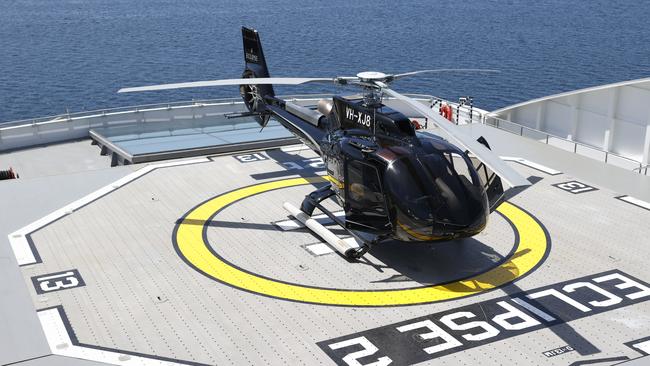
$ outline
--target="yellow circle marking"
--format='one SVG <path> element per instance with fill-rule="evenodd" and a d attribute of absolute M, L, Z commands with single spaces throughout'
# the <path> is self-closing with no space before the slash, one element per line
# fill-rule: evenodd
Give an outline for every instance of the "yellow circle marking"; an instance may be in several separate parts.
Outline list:
<path fill-rule="evenodd" d="M 519 243 L 511 256 L 502 264 L 488 271 L 467 279 L 446 284 L 404 289 L 366 290 L 325 289 L 283 282 L 263 277 L 243 270 L 214 255 L 203 238 L 204 223 L 208 223 L 215 214 L 230 204 L 253 195 L 277 189 L 325 181 L 321 176 L 311 178 L 291 178 L 253 185 L 214 197 L 190 211 L 177 227 L 174 238 L 178 253 L 189 263 L 199 271 L 212 278 L 240 289 L 263 295 L 289 300 L 317 304 L 347 306 L 391 306 L 421 304 L 455 299 L 472 295 L 501 286 L 525 275 L 536 268 L 543 260 L 549 247 L 549 240 L 543 228 L 532 216 L 521 209 L 507 202 L 502 203 L 497 210 L 511 221 L 519 234 Z"/>

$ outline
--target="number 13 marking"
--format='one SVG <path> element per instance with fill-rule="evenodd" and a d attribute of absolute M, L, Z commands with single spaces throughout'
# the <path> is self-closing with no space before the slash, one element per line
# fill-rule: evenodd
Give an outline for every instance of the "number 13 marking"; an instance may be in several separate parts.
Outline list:
<path fill-rule="evenodd" d="M 67 272 L 57 276 L 44 277 L 36 279 L 40 282 L 40 288 L 45 292 L 49 292 L 62 289 L 67 288 L 75 287 L 79 285 L 79 280 L 75 277 L 73 272 Z M 54 280 L 54 279 L 64 277 L 60 280 Z"/>
<path fill-rule="evenodd" d="M 37 294 L 42 294 L 61 290 L 84 286 L 85 284 L 79 273 L 76 269 L 67 271 L 49 274 L 47 275 L 32 277 L 32 281 L 35 287 Z"/>

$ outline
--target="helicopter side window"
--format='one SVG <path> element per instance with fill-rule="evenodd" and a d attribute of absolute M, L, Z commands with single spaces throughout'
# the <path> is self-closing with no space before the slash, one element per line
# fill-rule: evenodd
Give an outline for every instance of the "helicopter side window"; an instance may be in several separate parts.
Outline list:
<path fill-rule="evenodd" d="M 375 126 L 376 126 L 376 133 L 381 134 L 392 137 L 399 137 L 401 134 L 399 130 L 392 121 L 378 120 Z"/>
<path fill-rule="evenodd" d="M 395 121 L 395 123 L 400 131 L 404 134 L 408 136 L 414 136 L 415 134 L 415 130 L 410 120 L 406 119 L 407 120 L 399 120 Z"/>
<path fill-rule="evenodd" d="M 345 179 L 346 189 L 346 220 L 352 224 L 358 224 L 364 227 L 374 228 L 378 230 L 384 230 L 388 224 L 388 220 L 384 196 L 378 172 L 374 166 L 363 163 L 357 160 L 348 160 L 346 164 L 346 175 Z"/>
<path fill-rule="evenodd" d="M 379 205 L 383 206 L 383 196 L 378 174 L 376 168 L 370 165 L 362 163 L 353 159 L 352 161 L 349 161 L 347 170 L 348 176 L 346 180 L 348 184 L 348 198 L 362 205 Z"/>

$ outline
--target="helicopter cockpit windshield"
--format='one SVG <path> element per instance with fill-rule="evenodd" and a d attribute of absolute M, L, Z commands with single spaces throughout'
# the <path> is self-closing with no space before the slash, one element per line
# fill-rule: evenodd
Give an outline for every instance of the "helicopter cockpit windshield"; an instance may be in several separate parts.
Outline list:
<path fill-rule="evenodd" d="M 447 162 L 447 166 L 448 174 L 456 176 L 466 188 L 471 189 L 470 186 L 480 186 L 480 182 L 475 170 L 471 168 L 471 163 L 468 158 L 454 151 L 444 151 L 440 152 Z M 425 156 L 425 161 L 431 159 L 432 155 Z"/>
<path fill-rule="evenodd" d="M 410 222 L 411 226 L 420 227 L 426 227 L 438 224 L 460 227 L 471 227 L 484 224 L 476 221 L 483 217 L 487 209 L 487 199 L 479 178 L 470 161 L 462 152 L 450 149 L 419 155 L 404 156 L 392 162 L 387 172 L 386 178 L 394 195 L 393 199 L 401 214 Z"/>

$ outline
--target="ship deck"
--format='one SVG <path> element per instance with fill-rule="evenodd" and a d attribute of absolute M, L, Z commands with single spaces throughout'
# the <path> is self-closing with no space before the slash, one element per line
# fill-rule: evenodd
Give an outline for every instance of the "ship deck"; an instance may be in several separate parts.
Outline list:
<path fill-rule="evenodd" d="M 650 275 L 648 266 L 650 229 L 649 178 L 625 179 L 629 172 L 485 126 L 465 126 L 471 133 L 486 136 L 496 151 L 534 184 L 526 190 L 515 193 L 492 214 L 486 230 L 474 238 L 436 244 L 386 243 L 373 247 L 361 261 L 346 260 L 291 218 L 281 205 L 286 201 L 298 205 L 305 194 L 325 183 L 319 157 L 302 146 L 295 146 L 100 169 L 106 158 L 71 160 L 58 174 L 43 162 L 45 173 L 0 185 L 0 192 L 8 201 L 0 224 L 9 237 L 0 254 L 5 272 L 3 314 L 7 332 L 2 337 L 4 359 L 23 365 L 104 363 L 123 365 L 176 364 L 204 365 L 253 364 L 435 364 L 606 364 L 646 362 L 650 347 Z M 58 145 L 54 150 L 87 149 L 88 141 Z M 37 151 L 18 151 L 2 157 L 29 156 Z"/>

